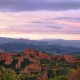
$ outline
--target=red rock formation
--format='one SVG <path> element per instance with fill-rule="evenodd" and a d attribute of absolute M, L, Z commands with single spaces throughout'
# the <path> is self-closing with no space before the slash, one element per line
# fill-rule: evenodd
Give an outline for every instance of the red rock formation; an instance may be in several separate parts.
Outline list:
<path fill-rule="evenodd" d="M 7 55 L 5 62 L 5 64 L 9 65 L 10 64 L 12 63 L 13 59 L 11 55 Z"/>
<path fill-rule="evenodd" d="M 20 68 L 21 64 L 24 60 L 24 56 L 20 56 L 18 59 L 18 61 L 16 65 L 16 69 L 19 68 Z"/>
<path fill-rule="evenodd" d="M 30 58 L 28 58 L 29 61 L 34 63 L 38 63 L 38 60 L 37 60 L 33 58 L 28 57 Z"/>
<path fill-rule="evenodd" d="M 27 69 L 30 70 L 37 71 L 41 71 L 42 70 L 41 66 L 37 63 L 34 63 L 29 65 L 28 64 Z"/>
<path fill-rule="evenodd" d="M 31 49 L 25 49 L 25 55 L 26 57 L 30 57 L 31 54 L 33 57 L 39 56 L 38 55 L 38 51 Z"/>
<path fill-rule="evenodd" d="M 21 63 L 24 62 L 24 60 L 25 58 L 28 59 L 28 61 L 32 62 L 32 64 L 28 65 L 27 66 L 26 65 L 24 66 L 24 70 L 23 70 L 23 73 L 26 73 L 26 72 L 35 72 L 35 71 L 38 72 L 42 70 L 41 66 L 39 64 L 40 59 L 46 59 L 46 60 L 50 60 L 54 58 L 58 60 L 65 59 L 66 61 L 70 63 L 76 63 L 76 62 L 80 62 L 80 61 L 79 61 L 70 55 L 62 55 L 61 57 L 59 54 L 58 56 L 50 55 L 49 54 L 46 54 L 40 51 L 37 51 L 33 49 L 27 49 L 24 51 L 24 54 L 20 54 L 20 55 L 16 53 L 13 53 L 11 54 L 11 53 L 2 53 L 2 54 L 0 54 L 0 61 L 4 61 L 6 65 L 6 64 L 8 65 L 11 64 L 13 62 L 13 58 L 16 58 L 19 61 L 16 63 L 16 66 L 15 66 L 17 70 L 19 68 L 21 67 Z M 47 67 L 46 68 L 44 67 L 44 70 L 46 70 L 47 69 Z M 57 67 L 59 64 L 56 64 Z M 25 66 L 26 66 L 26 67 Z"/>
<path fill-rule="evenodd" d="M 36 59 L 44 59 L 51 60 L 52 58 L 53 57 L 40 51 L 38 51 L 31 49 L 26 49 L 25 51 L 25 55 L 28 59 L 31 55 Z"/>
<path fill-rule="evenodd" d="M 43 69 L 41 67 L 38 63 L 34 63 L 32 64 L 31 64 L 25 67 L 26 68 L 22 71 L 23 73 L 30 72 L 39 72 Z"/>
<path fill-rule="evenodd" d="M 52 58 L 53 57 L 49 55 L 41 52 L 40 50 L 38 56 L 39 54 L 39 58 L 44 59 L 51 60 Z"/>
<path fill-rule="evenodd" d="M 45 73 L 43 75 L 38 77 L 37 80 L 48 80 L 47 72 L 43 72 Z"/>
<path fill-rule="evenodd" d="M 26 66 L 25 69 L 19 72 L 22 74 L 27 73 L 29 72 Z"/>
<path fill-rule="evenodd" d="M 8 65 L 12 63 L 13 59 L 11 55 L 12 54 L 6 53 L 2 53 L 0 56 L 0 61 L 4 60 L 6 62 L 4 63 Z"/>
<path fill-rule="evenodd" d="M 61 55 L 63 56 L 58 56 L 57 60 L 59 60 L 64 59 L 70 63 L 74 63 L 78 62 L 78 60 L 72 56 L 70 55 Z"/>

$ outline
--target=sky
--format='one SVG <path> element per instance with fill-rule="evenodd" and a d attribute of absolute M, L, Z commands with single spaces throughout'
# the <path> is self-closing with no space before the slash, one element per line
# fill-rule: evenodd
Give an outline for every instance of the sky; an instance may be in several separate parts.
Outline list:
<path fill-rule="evenodd" d="M 34 40 L 46 38 L 53 39 L 58 39 L 75 40 L 80 40 L 80 0 L 0 0 L 0 37 L 4 37 L 19 38 L 25 38 L 34 39 Z"/>

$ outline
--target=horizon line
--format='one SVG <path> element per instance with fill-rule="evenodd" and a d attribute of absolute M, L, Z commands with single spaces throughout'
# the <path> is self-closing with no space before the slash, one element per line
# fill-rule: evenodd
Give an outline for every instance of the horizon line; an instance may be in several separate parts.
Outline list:
<path fill-rule="evenodd" d="M 5 36 L 1 37 L 0 38 L 7 38 L 14 39 L 18 39 L 31 40 L 64 40 L 71 41 L 69 40 L 74 41 L 80 41 L 80 39 L 76 40 L 77 39 L 72 40 L 74 39 L 68 39 L 56 38 L 47 38 L 37 39 L 33 39 L 20 37 L 21 38 L 15 37 L 3 37 Z"/>

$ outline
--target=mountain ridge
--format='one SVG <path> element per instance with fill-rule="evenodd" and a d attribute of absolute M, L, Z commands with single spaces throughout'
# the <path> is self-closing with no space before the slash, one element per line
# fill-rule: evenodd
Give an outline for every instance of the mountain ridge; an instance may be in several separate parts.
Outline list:
<path fill-rule="evenodd" d="M 43 51 L 47 53 L 51 53 L 54 54 L 52 53 L 59 54 L 79 54 L 80 52 L 80 46 L 79 48 L 80 41 L 76 41 L 75 43 L 75 39 L 73 42 L 68 40 L 60 40 L 62 39 L 58 40 L 51 40 L 53 39 L 49 40 L 51 39 L 43 40 L 36 40 L 22 39 L 24 38 L 19 39 L 7 38 L 4 37 L 0 38 L 0 49 L 2 49 L 4 51 L 10 52 L 21 51 L 25 49 L 26 48 L 32 48 L 38 50 Z M 78 47 L 75 47 L 76 46 Z"/>

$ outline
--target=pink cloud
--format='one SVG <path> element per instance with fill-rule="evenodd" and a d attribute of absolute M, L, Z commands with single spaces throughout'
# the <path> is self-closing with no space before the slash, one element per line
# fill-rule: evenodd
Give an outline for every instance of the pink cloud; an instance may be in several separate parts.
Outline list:
<path fill-rule="evenodd" d="M 34 38 L 35 34 L 38 39 L 40 38 L 38 37 L 43 38 L 48 38 L 46 37 L 50 38 L 53 37 L 51 38 L 56 38 L 71 39 L 75 39 L 75 35 L 76 35 L 76 39 L 80 39 L 79 37 L 80 35 L 80 23 L 79 21 L 63 20 L 58 19 L 58 18 L 63 17 L 76 18 L 80 17 L 80 13 L 79 15 L 80 11 L 79 10 L 79 13 L 78 13 L 74 11 L 71 12 L 75 12 L 71 14 L 70 10 L 69 12 L 62 11 L 64 12 L 55 12 L 39 11 L 35 11 L 33 12 L 18 12 L 14 13 L 4 12 L 0 12 L 0 36 L 5 35 L 5 36 L 9 36 L 10 34 L 10 37 L 13 33 L 14 37 L 18 37 L 18 35 L 21 35 L 23 37 L 24 34 L 24 37 L 28 37 L 25 35 L 30 35 L 30 37 L 28 36 L 30 38 Z M 45 36 L 42 36 L 43 35 Z"/>

